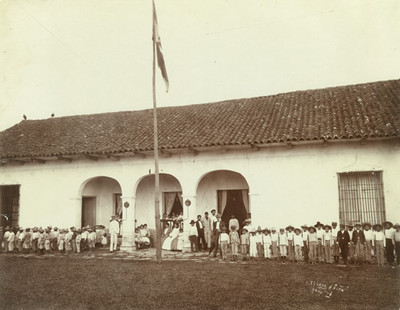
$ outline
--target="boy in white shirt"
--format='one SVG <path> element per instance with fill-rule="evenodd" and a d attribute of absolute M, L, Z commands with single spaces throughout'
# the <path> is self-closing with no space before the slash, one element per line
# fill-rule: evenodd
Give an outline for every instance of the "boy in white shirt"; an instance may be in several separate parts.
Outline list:
<path fill-rule="evenodd" d="M 263 239 L 263 235 L 261 227 L 259 226 L 257 230 L 256 237 L 257 252 L 257 256 L 261 259 L 263 258 L 264 254 Z"/>
<path fill-rule="evenodd" d="M 337 265 L 339 262 L 339 253 L 340 255 L 339 248 L 339 244 L 337 238 L 337 234 L 339 230 L 337 227 L 337 222 L 332 222 L 332 230 L 331 228 L 332 236 L 332 252 L 334 259 L 334 261 Z"/>
<path fill-rule="evenodd" d="M 225 260 L 227 259 L 228 249 L 229 240 L 229 236 L 226 232 L 226 227 L 222 227 L 221 232 L 219 236 L 219 244 L 221 249 L 222 255 L 222 259 Z"/>
<path fill-rule="evenodd" d="M 294 227 L 290 225 L 286 228 L 287 233 L 286 233 L 288 241 L 288 253 L 289 261 L 293 261 L 294 259 L 294 235 L 295 235 L 294 231 Z"/>
<path fill-rule="evenodd" d="M 4 241 L 7 241 L 8 245 L 8 251 L 10 252 L 14 252 L 15 237 L 15 233 L 14 233 L 13 229 L 10 229 L 8 237 L 8 239 Z"/>
<path fill-rule="evenodd" d="M 299 264 L 301 261 L 302 252 L 303 242 L 303 238 L 301 235 L 301 230 L 298 228 L 297 228 L 294 230 L 295 234 L 293 237 L 294 250 L 295 254 L 295 261 Z"/>
<path fill-rule="evenodd" d="M 371 264 L 371 257 L 372 253 L 373 245 L 374 234 L 371 229 L 371 224 L 369 223 L 364 223 L 362 226 L 364 231 L 365 241 L 365 261 L 367 264 Z"/>
<path fill-rule="evenodd" d="M 263 242 L 264 252 L 264 258 L 268 260 L 271 258 L 271 250 L 270 250 L 272 242 L 270 234 L 270 232 L 266 227 L 264 230 Z"/>
<path fill-rule="evenodd" d="M 250 231 L 249 241 L 250 255 L 250 260 L 255 260 L 255 259 L 257 255 L 257 241 L 256 232 L 254 229 Z"/>
<path fill-rule="evenodd" d="M 308 239 L 308 233 L 309 235 L 308 228 L 308 227 L 305 223 L 304 225 L 300 227 L 303 229 L 302 235 L 303 241 L 303 252 L 304 262 L 307 263 L 309 262 L 309 256 Z"/>
<path fill-rule="evenodd" d="M 325 232 L 323 234 L 323 242 L 325 253 L 325 262 L 331 264 L 332 262 L 332 252 L 331 248 L 332 242 L 332 233 L 329 231 L 333 228 L 329 225 L 325 225 L 324 228 Z"/>
<path fill-rule="evenodd" d="M 9 249 L 8 244 L 8 240 L 10 233 L 10 228 L 7 226 L 5 229 L 4 236 L 3 234 L 4 245 L 4 249 L 6 253 L 10 250 L 7 249 Z"/>
<path fill-rule="evenodd" d="M 378 266 L 384 266 L 384 251 L 386 244 L 385 234 L 383 233 L 381 224 L 377 224 L 373 226 L 374 231 L 374 239 L 375 251 L 374 249 L 376 260 Z"/>
<path fill-rule="evenodd" d="M 275 227 L 272 227 L 271 230 L 271 242 L 272 256 L 273 260 L 277 260 L 278 256 L 278 246 L 279 236 L 277 232 Z"/>
<path fill-rule="evenodd" d="M 282 263 L 285 264 L 286 260 L 287 253 L 288 239 L 284 229 L 282 228 L 280 229 L 279 238 L 279 247 L 281 258 Z"/>

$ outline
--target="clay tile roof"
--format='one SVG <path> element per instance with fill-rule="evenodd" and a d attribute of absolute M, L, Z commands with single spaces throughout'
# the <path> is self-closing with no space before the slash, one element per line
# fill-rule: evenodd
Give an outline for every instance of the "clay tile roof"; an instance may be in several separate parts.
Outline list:
<path fill-rule="evenodd" d="M 258 144 L 270 144 L 282 142 L 367 138 L 400 137 L 400 79 L 380 82 L 313 90 L 299 91 L 269 96 L 224 101 L 220 102 L 176 107 L 167 107 L 159 108 L 159 144 L 161 149 L 171 149 Z M 153 149 L 153 136 L 152 109 L 148 110 L 121 112 L 53 118 L 41 120 L 25 120 L 0 133 L 0 158 L 27 157 L 41 157 L 80 154 L 107 154 L 136 151 L 148 151 Z"/>

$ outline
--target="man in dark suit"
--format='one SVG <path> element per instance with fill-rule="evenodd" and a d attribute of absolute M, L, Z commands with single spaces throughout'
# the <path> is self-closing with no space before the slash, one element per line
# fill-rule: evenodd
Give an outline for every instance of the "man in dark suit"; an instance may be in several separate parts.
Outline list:
<path fill-rule="evenodd" d="M 213 258 L 214 257 L 216 257 L 219 247 L 219 236 L 222 230 L 222 228 L 226 228 L 226 227 L 225 223 L 221 220 L 221 215 L 219 214 L 218 213 L 216 217 L 217 219 L 213 224 L 213 232 L 215 245 Z"/>
<path fill-rule="evenodd" d="M 355 253 L 357 264 L 363 263 L 362 262 L 364 258 L 364 253 L 365 237 L 364 233 L 361 229 L 361 224 L 357 223 L 355 226 L 356 228 L 353 232 L 352 237 L 352 241 L 355 247 Z"/>
<path fill-rule="evenodd" d="M 348 246 L 350 241 L 350 237 L 349 233 L 345 230 L 345 226 L 344 224 L 340 224 L 340 230 L 337 235 L 337 238 L 341 252 L 341 255 L 345 265 L 346 263 L 347 265 L 348 250 Z"/>
<path fill-rule="evenodd" d="M 197 240 L 198 250 L 201 251 L 203 246 L 203 250 L 206 250 L 207 248 L 207 244 L 205 239 L 204 228 L 203 224 L 201 220 L 201 215 L 198 215 L 197 217 L 196 226 L 198 231 L 198 235 Z"/>

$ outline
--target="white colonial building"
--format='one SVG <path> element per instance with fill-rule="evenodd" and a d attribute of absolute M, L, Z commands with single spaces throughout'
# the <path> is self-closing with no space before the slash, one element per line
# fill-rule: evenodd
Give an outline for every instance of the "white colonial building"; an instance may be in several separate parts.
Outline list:
<path fill-rule="evenodd" d="M 186 223 L 198 215 L 216 208 L 226 221 L 233 213 L 242 221 L 250 215 L 255 226 L 284 226 L 336 221 L 347 223 L 368 221 L 374 223 L 386 220 L 400 221 L 400 80 L 306 91 L 206 104 L 158 109 L 160 149 L 160 214 L 182 213 Z M 1 225 L 29 227 L 50 225 L 64 227 L 100 224 L 107 226 L 112 214 L 119 214 L 122 219 L 123 246 L 128 249 L 134 246 L 133 238 L 135 225 L 145 223 L 151 228 L 155 228 L 154 195 L 154 172 L 152 110 L 146 110 L 32 120 L 26 120 L 0 133 L 0 197 L 2 218 Z"/>

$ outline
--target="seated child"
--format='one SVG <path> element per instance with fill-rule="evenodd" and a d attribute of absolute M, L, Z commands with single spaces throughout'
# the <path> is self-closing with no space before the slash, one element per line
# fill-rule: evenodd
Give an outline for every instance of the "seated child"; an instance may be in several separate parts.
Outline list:
<path fill-rule="evenodd" d="M 178 251 L 182 251 L 184 246 L 184 235 L 183 228 L 181 228 L 180 227 L 178 236 L 177 249 Z"/>

